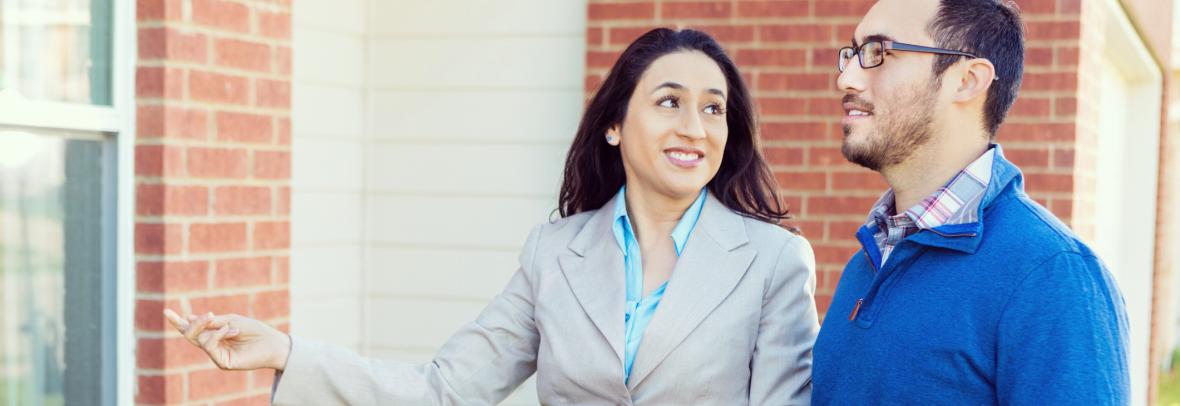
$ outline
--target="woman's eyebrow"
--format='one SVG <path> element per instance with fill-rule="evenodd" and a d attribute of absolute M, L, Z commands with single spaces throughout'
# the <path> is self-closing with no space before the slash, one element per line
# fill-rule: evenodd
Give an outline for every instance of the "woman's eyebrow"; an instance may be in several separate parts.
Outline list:
<path fill-rule="evenodd" d="M 670 88 L 676 90 L 684 90 L 685 88 L 684 86 L 678 83 L 669 81 L 662 83 L 654 88 L 650 93 L 654 93 L 659 90 L 663 88 Z"/>

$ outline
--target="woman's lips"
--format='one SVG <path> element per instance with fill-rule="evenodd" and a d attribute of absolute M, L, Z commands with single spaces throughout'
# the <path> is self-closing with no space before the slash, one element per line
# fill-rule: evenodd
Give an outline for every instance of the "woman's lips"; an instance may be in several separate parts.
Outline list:
<path fill-rule="evenodd" d="M 684 168 L 692 168 L 697 166 L 703 161 L 704 153 L 698 150 L 681 148 L 671 148 L 665 150 L 664 154 L 667 160 L 673 165 Z"/>

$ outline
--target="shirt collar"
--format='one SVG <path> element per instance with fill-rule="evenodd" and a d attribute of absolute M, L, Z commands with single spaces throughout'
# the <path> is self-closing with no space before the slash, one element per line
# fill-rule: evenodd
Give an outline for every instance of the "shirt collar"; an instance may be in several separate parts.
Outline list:
<path fill-rule="evenodd" d="M 702 188 L 696 200 L 685 212 L 671 233 L 677 255 L 681 254 L 691 233 L 698 221 L 706 199 L 707 189 Z M 617 242 L 622 250 L 626 253 L 627 239 L 634 238 L 634 234 L 627 210 L 625 196 L 625 184 L 618 193 L 614 210 L 614 234 Z"/>
<path fill-rule="evenodd" d="M 895 214 L 895 194 L 891 188 L 873 205 L 865 225 L 867 229 L 887 223 L 887 217 L 902 215 L 907 217 L 920 229 L 930 229 L 946 225 L 955 225 L 977 222 L 980 205 L 990 182 L 996 150 L 993 146 L 958 173 L 944 186 L 903 213 Z"/>

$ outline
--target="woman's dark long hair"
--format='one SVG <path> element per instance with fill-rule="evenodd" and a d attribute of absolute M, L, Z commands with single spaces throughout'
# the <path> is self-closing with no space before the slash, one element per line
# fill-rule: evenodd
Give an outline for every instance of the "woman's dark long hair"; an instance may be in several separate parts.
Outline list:
<path fill-rule="evenodd" d="M 776 224 L 789 217 L 787 208 L 782 205 L 776 190 L 776 182 L 759 149 L 752 99 L 735 65 L 715 40 L 705 33 L 689 29 L 675 30 L 657 27 L 638 38 L 624 50 L 587 107 L 567 156 L 558 208 L 561 218 L 602 207 L 615 195 L 626 181 L 620 151 L 603 141 L 608 129 L 621 124 L 627 112 L 627 106 L 641 76 L 656 59 L 667 54 L 686 51 L 701 51 L 719 66 L 728 84 L 728 97 L 726 105 L 726 118 L 729 134 L 719 170 L 706 186 L 709 192 L 730 209 L 742 215 Z"/>

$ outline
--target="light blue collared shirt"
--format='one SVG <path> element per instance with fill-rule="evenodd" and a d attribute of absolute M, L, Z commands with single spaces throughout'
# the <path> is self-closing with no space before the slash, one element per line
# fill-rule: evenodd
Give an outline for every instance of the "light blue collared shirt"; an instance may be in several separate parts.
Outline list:
<path fill-rule="evenodd" d="M 644 297 L 640 297 L 643 293 L 643 274 L 641 253 L 627 211 L 624 186 L 619 192 L 614 210 L 613 232 L 616 240 L 624 254 L 625 262 L 626 299 L 625 318 L 625 347 L 624 358 L 625 382 L 629 379 L 634 359 L 644 332 L 653 317 L 667 286 L 667 281 Z M 706 190 L 702 189 L 697 199 L 685 212 L 671 233 L 676 253 L 678 257 L 682 254 L 685 245 L 698 220 L 706 198 Z"/>

